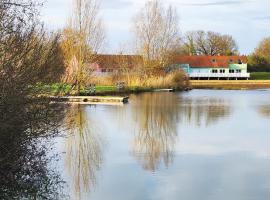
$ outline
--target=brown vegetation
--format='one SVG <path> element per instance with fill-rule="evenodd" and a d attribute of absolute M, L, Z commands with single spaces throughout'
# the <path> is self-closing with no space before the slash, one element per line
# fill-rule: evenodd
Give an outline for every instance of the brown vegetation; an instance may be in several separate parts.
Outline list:
<path fill-rule="evenodd" d="M 102 22 L 99 16 L 99 0 L 73 0 L 73 15 L 71 16 L 67 26 L 63 32 L 63 39 L 61 43 L 62 48 L 64 53 L 64 59 L 66 66 L 66 72 L 64 76 L 64 81 L 72 84 L 72 86 L 77 88 L 78 95 L 82 86 L 85 85 L 85 82 L 89 74 L 87 70 L 87 64 L 92 63 L 96 56 L 96 52 L 102 47 L 105 37 Z"/>
<path fill-rule="evenodd" d="M 250 56 L 249 57 L 249 69 L 250 71 L 263 72 L 269 72 L 270 70 L 270 37 L 263 39 L 255 50 L 253 54 Z"/>
<path fill-rule="evenodd" d="M 212 56 L 219 55 L 227 55 L 225 56 L 233 55 L 237 55 L 238 53 L 238 48 L 234 39 L 229 35 L 223 35 L 219 33 L 208 31 L 209 32 L 201 31 L 191 31 L 187 33 L 183 39 L 182 38 L 183 42 L 182 46 L 180 46 L 179 51 L 180 54 L 189 55 L 208 55 Z"/>
<path fill-rule="evenodd" d="M 244 89 L 252 89 L 269 88 L 270 86 L 270 81 L 266 80 L 237 80 L 239 81 L 233 80 L 200 80 L 191 80 L 190 83 L 193 88 L 202 89 L 233 89 L 237 90 Z"/>
<path fill-rule="evenodd" d="M 176 10 L 171 6 L 166 9 L 159 0 L 152 1 L 147 1 L 145 5 L 135 17 L 133 28 L 135 32 L 136 44 L 136 48 L 138 53 L 144 57 L 145 67 L 150 67 L 150 68 L 158 66 L 163 67 L 167 65 L 168 61 L 168 55 L 172 50 L 176 48 L 180 41 L 179 26 L 178 21 L 179 21 Z"/>
<path fill-rule="evenodd" d="M 98 77 L 92 76 L 89 79 L 90 82 L 99 85 L 109 86 L 114 85 L 118 82 L 121 81 L 125 82 L 126 86 L 130 88 L 143 88 L 154 89 L 171 88 L 179 90 L 189 87 L 189 81 L 184 72 L 182 71 L 176 71 L 168 74 L 164 74 L 166 73 L 150 75 L 137 73 L 129 74 L 117 74 Z"/>
<path fill-rule="evenodd" d="M 1 57 L 0 62 L 0 82 L 1 102 L 6 100 L 10 97 L 16 97 L 19 101 L 19 97 L 25 96 L 29 94 L 30 90 L 29 86 L 34 85 L 39 82 L 49 82 L 58 81 L 60 75 L 63 72 L 62 55 L 59 45 L 59 35 L 51 35 L 47 34 L 39 23 L 37 17 L 36 5 L 30 1 L 21 1 L 17 3 L 14 1 L 7 1 L 0 1 L 0 53 Z"/>

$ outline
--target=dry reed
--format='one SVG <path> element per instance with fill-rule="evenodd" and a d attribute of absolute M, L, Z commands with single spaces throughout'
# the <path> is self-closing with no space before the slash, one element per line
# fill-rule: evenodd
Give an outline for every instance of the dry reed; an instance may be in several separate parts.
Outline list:
<path fill-rule="evenodd" d="M 130 73 L 120 74 L 116 74 L 97 76 L 91 76 L 88 81 L 88 84 L 93 83 L 97 85 L 107 86 L 111 86 L 116 84 L 116 83 L 120 81 L 125 82 L 126 86 L 129 87 L 134 87 L 155 88 L 161 88 L 159 89 L 166 88 L 182 89 L 189 86 L 189 82 L 184 72 L 180 71 L 176 71 L 171 73 L 165 74 L 166 73 L 160 74 L 151 74 L 151 75 L 136 73 L 128 74 Z"/>

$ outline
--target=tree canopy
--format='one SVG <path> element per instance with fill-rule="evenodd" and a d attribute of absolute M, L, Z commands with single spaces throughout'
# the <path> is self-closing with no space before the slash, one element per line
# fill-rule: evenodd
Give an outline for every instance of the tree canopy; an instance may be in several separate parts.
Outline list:
<path fill-rule="evenodd" d="M 262 40 L 251 56 L 249 56 L 249 67 L 250 71 L 262 71 L 269 72 L 270 70 L 270 37 L 269 37 Z"/>
<path fill-rule="evenodd" d="M 168 53 L 178 45 L 180 40 L 180 34 L 178 21 L 179 21 L 177 14 L 176 9 L 171 6 L 167 8 L 163 6 L 159 0 L 155 0 L 153 1 L 147 1 L 144 7 L 139 11 L 135 17 L 133 28 L 135 32 L 135 36 L 136 42 L 137 52 L 142 55 L 147 62 L 153 64 L 153 61 L 156 61 L 158 65 L 164 66 L 167 63 Z"/>
<path fill-rule="evenodd" d="M 186 34 L 183 38 L 182 41 L 182 45 L 180 49 L 181 54 L 190 55 L 209 55 L 213 56 L 218 55 L 234 55 L 238 54 L 238 48 L 236 43 L 232 36 L 228 35 L 222 35 L 222 34 L 210 31 L 206 32 L 201 30 L 199 31 L 191 31 L 187 33 Z"/>

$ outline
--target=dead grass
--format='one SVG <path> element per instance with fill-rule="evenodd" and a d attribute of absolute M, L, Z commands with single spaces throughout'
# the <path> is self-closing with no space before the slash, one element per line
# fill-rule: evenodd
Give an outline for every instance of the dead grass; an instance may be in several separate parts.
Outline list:
<path fill-rule="evenodd" d="M 107 76 L 93 76 L 87 81 L 90 83 L 95 83 L 96 85 L 100 85 L 109 86 L 116 85 L 117 82 L 121 81 L 125 82 L 126 86 L 131 88 L 136 87 L 151 88 L 160 89 L 164 88 L 183 89 L 189 86 L 189 82 L 186 77 L 184 72 L 178 71 L 172 73 L 166 74 L 149 75 L 143 74 L 118 74 Z"/>
<path fill-rule="evenodd" d="M 266 88 L 270 88 L 270 80 L 191 80 L 190 82 L 192 87 L 194 88 L 201 89 L 207 88 L 212 89 L 258 89 L 262 88 L 262 89 Z"/>

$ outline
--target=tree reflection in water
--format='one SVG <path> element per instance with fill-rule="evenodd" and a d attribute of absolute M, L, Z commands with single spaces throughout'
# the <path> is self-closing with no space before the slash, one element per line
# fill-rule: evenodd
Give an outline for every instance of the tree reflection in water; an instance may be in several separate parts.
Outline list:
<path fill-rule="evenodd" d="M 163 161 L 166 166 L 169 166 L 173 159 L 173 154 L 175 141 L 177 137 L 177 124 L 179 112 L 177 104 L 177 97 L 175 94 L 171 93 L 165 95 L 158 93 L 152 93 L 150 94 L 143 94 L 137 97 L 136 102 L 135 108 L 133 112 L 138 125 L 138 130 L 134 140 L 133 151 L 139 162 L 143 165 L 144 169 L 154 171 L 158 168 L 160 163 Z"/>
<path fill-rule="evenodd" d="M 72 187 L 73 199 L 83 199 L 82 194 L 89 193 L 91 189 L 96 183 L 96 172 L 101 168 L 102 160 L 102 149 L 103 141 L 98 132 L 97 124 L 91 116 L 87 114 L 87 107 L 79 105 L 73 105 L 70 109 L 66 117 L 66 122 L 71 135 L 67 138 L 66 147 L 67 154 L 66 157 L 66 164 L 68 168 L 72 181 L 73 186 Z"/>
<path fill-rule="evenodd" d="M 195 125 L 199 127 L 204 126 L 208 127 L 209 125 L 217 123 L 220 120 L 231 115 L 231 109 L 230 102 L 220 98 L 212 98 L 214 97 L 209 98 L 205 97 L 205 98 L 200 97 L 198 98 L 183 98 L 183 96 L 180 100 L 181 107 L 181 111 L 180 115 L 182 120 L 187 120 L 190 124 Z"/>
<path fill-rule="evenodd" d="M 260 114 L 264 117 L 269 118 L 270 116 L 270 105 L 263 105 L 258 108 Z"/>
<path fill-rule="evenodd" d="M 157 170 L 163 160 L 166 167 L 168 167 L 173 160 L 174 154 L 174 148 L 178 135 L 178 129 L 177 125 L 186 124 L 185 122 L 200 127 L 203 125 L 208 126 L 215 123 L 219 120 L 230 115 L 231 111 L 230 104 L 223 99 L 215 98 L 190 98 L 174 93 L 150 93 L 136 96 L 136 100 L 133 112 L 138 126 L 134 140 L 133 147 L 133 153 L 138 160 L 142 165 L 144 169 L 153 171 Z"/>
<path fill-rule="evenodd" d="M 66 198 L 62 193 L 62 188 L 64 185 L 57 171 L 53 167 L 49 167 L 49 163 L 54 160 L 56 155 L 52 156 L 47 155 L 51 147 L 50 139 L 58 134 L 60 125 L 64 115 L 64 107 L 57 105 L 51 105 L 45 100 L 41 100 L 34 102 L 30 102 L 26 99 L 20 98 L 14 98 L 12 101 L 11 97 L 6 103 L 2 98 L 0 104 L 0 187 L 0 199 L 55 199 Z"/>

